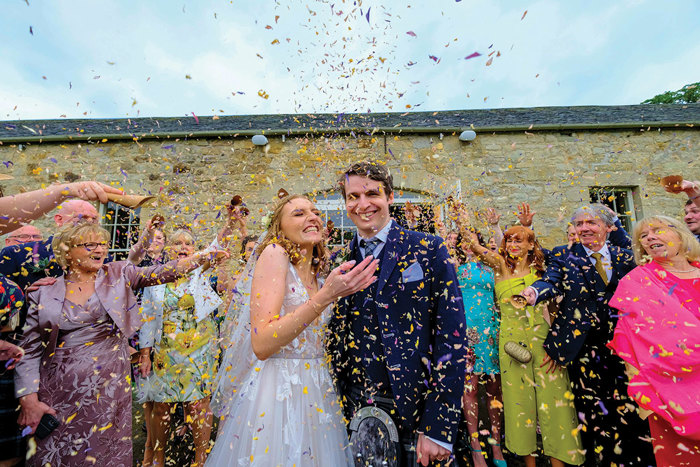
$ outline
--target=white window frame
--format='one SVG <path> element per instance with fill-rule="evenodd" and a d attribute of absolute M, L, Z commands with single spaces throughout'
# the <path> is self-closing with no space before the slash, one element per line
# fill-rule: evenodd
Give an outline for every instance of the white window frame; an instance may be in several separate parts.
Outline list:
<path fill-rule="evenodd" d="M 110 202 L 106 204 L 99 203 L 99 213 L 102 220 L 101 225 L 104 228 L 110 233 L 109 248 L 109 252 L 114 258 L 117 255 L 127 255 L 131 246 L 137 241 L 138 236 L 133 234 L 134 232 L 138 233 L 140 229 L 140 216 L 141 208 L 132 209 Z M 126 248 L 118 248 L 117 241 L 117 227 L 126 228 L 127 234 L 127 243 Z M 128 223 L 118 223 L 119 215 L 120 212 L 129 212 Z M 114 217 L 111 219 L 107 218 L 107 213 L 110 209 L 114 210 Z"/>
<path fill-rule="evenodd" d="M 589 195 L 593 202 L 597 202 L 605 205 L 612 204 L 612 208 L 617 214 L 625 230 L 630 233 L 636 219 L 636 209 L 634 197 L 634 187 L 626 186 L 593 186 L 589 188 Z M 602 201 L 602 192 L 609 196 L 615 196 L 615 198 L 611 201 L 606 200 Z M 618 194 L 624 194 L 624 196 L 616 196 Z"/>

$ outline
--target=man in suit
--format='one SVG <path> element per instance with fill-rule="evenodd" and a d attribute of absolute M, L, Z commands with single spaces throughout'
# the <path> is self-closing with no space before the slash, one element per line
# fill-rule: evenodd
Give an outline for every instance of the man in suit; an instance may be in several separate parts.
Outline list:
<path fill-rule="evenodd" d="M 378 406 L 389 414 L 398 428 L 400 465 L 424 465 L 449 459 L 456 438 L 465 376 L 467 343 L 464 311 L 455 270 L 449 261 L 449 253 L 439 237 L 404 229 L 391 219 L 388 208 L 394 199 L 391 176 L 385 166 L 371 162 L 358 162 L 347 169 L 339 181 L 345 200 L 348 216 L 359 232 L 340 254 L 340 259 L 360 261 L 369 254 L 379 259 L 378 280 L 369 288 L 339 301 L 330 324 L 329 350 L 334 377 L 349 421 L 364 406 Z"/>
<path fill-rule="evenodd" d="M 605 346 L 612 339 L 617 318 L 616 312 L 607 305 L 620 279 L 635 267 L 632 252 L 607 243 L 608 236 L 614 229 L 615 220 L 612 213 L 601 205 L 588 205 L 578 209 L 571 219 L 581 242 L 550 256 L 547 270 L 541 279 L 522 292 L 530 304 L 561 296 L 558 315 L 554 319 L 544 345 L 547 355 L 542 365 L 547 365 L 550 372 L 568 369 L 576 405 L 582 425 L 581 435 L 586 454 L 586 465 L 633 465 L 638 466 L 655 465 L 647 421 L 641 419 L 632 400 L 627 395 L 627 380 L 624 363 Z"/>

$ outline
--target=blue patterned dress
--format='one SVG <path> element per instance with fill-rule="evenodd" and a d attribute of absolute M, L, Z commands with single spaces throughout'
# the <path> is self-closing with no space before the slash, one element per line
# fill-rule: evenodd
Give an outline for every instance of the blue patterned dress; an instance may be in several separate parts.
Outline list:
<path fill-rule="evenodd" d="M 474 353 L 473 365 L 468 365 L 468 373 L 500 374 L 499 366 L 498 345 L 499 320 L 496 308 L 494 304 L 494 273 L 492 269 L 485 266 L 478 262 L 468 262 L 458 267 L 457 273 L 465 309 L 468 339 L 470 348 Z"/>

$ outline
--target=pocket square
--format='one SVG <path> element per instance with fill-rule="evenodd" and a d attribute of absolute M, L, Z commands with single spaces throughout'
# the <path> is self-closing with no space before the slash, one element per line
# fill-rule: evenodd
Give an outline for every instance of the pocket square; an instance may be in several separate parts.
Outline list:
<path fill-rule="evenodd" d="M 406 283 L 421 280 L 424 278 L 424 274 L 420 264 L 416 262 L 412 264 L 402 272 L 402 279 L 404 283 Z"/>

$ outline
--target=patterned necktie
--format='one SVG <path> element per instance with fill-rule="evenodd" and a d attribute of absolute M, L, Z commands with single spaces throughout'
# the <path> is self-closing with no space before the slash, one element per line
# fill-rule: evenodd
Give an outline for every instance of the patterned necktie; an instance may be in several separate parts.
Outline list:
<path fill-rule="evenodd" d="M 607 287 L 609 282 L 608 278 L 607 273 L 603 264 L 603 256 L 600 252 L 595 252 L 590 255 L 595 259 L 595 267 L 598 273 L 604 282 Z"/>
<path fill-rule="evenodd" d="M 360 246 L 364 249 L 364 256 L 365 258 L 370 255 L 372 255 L 376 248 L 380 242 L 380 240 L 375 238 L 368 241 L 364 239 L 363 238 L 360 242 Z"/>

